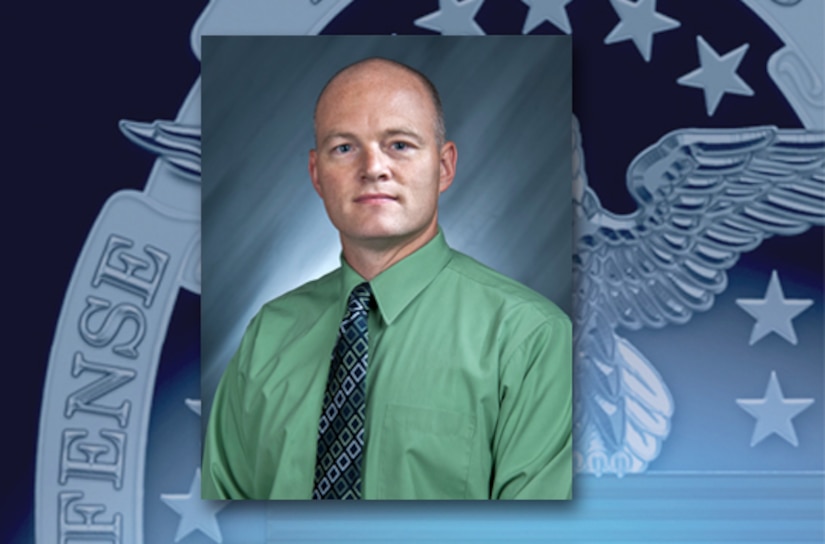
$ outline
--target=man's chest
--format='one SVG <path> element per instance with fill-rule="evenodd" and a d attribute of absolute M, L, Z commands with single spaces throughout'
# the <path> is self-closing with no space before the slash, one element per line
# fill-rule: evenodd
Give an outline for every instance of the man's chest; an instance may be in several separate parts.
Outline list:
<path fill-rule="evenodd" d="M 413 327 L 405 327 L 403 320 L 387 328 L 372 324 L 369 345 L 366 387 L 366 444 L 364 462 L 364 496 L 368 498 L 482 498 L 487 493 L 491 463 L 489 446 L 497 419 L 499 392 L 499 354 L 488 334 L 468 334 L 459 326 L 472 324 L 433 320 Z M 318 436 L 317 427 L 337 331 L 334 326 L 313 331 L 273 352 L 252 409 L 261 413 L 263 441 L 278 445 L 272 463 L 294 467 L 290 472 L 277 471 L 279 479 L 304 479 L 311 488 L 314 466 L 313 452 Z"/>

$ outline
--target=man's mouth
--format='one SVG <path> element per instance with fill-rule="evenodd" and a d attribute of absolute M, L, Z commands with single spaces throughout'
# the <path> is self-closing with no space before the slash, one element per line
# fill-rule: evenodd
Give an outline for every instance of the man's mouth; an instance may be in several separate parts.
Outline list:
<path fill-rule="evenodd" d="M 391 195 L 380 193 L 369 193 L 367 194 L 361 195 L 355 199 L 355 202 L 360 203 L 379 203 L 393 201 L 397 200 L 397 198 Z"/>

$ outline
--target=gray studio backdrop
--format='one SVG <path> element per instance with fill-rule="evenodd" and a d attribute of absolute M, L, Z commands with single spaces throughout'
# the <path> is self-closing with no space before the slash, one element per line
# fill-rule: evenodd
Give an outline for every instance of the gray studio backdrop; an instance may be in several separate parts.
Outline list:
<path fill-rule="evenodd" d="M 216 386 L 250 319 L 265 302 L 338 267 L 341 244 L 311 184 L 307 169 L 309 151 L 314 145 L 312 119 L 315 100 L 326 81 L 339 69 L 365 57 L 380 56 L 403 62 L 425 73 L 439 89 L 444 107 L 448 137 L 458 145 L 458 167 L 453 185 L 441 196 L 439 217 L 448 245 L 549 297 L 570 315 L 572 222 L 571 205 L 571 42 L 568 36 L 517 36 L 455 37 L 431 36 L 364 36 L 276 37 L 204 36 L 202 43 L 202 398 L 205 423 Z"/>

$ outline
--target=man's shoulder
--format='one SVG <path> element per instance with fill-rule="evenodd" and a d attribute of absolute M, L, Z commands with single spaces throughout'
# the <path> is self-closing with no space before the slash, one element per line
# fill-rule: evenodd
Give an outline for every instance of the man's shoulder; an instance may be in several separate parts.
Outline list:
<path fill-rule="evenodd" d="M 240 372 L 253 374 L 268 364 L 271 356 L 292 342 L 304 336 L 322 321 L 322 317 L 335 303 L 340 287 L 340 268 L 289 291 L 267 302 L 256 312 L 247 325 L 236 356 L 238 358 L 237 368 Z"/>
<path fill-rule="evenodd" d="M 259 313 L 261 317 L 296 319 L 313 319 L 312 315 L 322 311 L 335 302 L 339 295 L 342 269 L 338 268 L 323 276 L 305 283 L 269 301 L 263 305 Z"/>
<path fill-rule="evenodd" d="M 535 320 L 569 319 L 566 313 L 554 303 L 540 293 L 525 285 L 497 271 L 469 256 L 460 252 L 453 250 L 453 257 L 448 265 L 449 270 L 460 277 L 462 287 L 477 292 L 477 296 L 483 297 L 493 305 L 509 314 L 518 315 Z"/>

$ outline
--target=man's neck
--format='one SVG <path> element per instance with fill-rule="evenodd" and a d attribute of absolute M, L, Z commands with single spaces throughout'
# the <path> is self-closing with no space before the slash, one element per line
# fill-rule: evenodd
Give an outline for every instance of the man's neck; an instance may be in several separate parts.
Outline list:
<path fill-rule="evenodd" d="M 437 235 L 438 231 L 437 223 L 414 237 L 400 241 L 394 240 L 371 241 L 366 243 L 357 243 L 353 241 L 347 241 L 342 237 L 343 254 L 346 261 L 358 274 L 368 281 L 370 281 L 382 272 L 413 253 L 425 245 Z"/>

